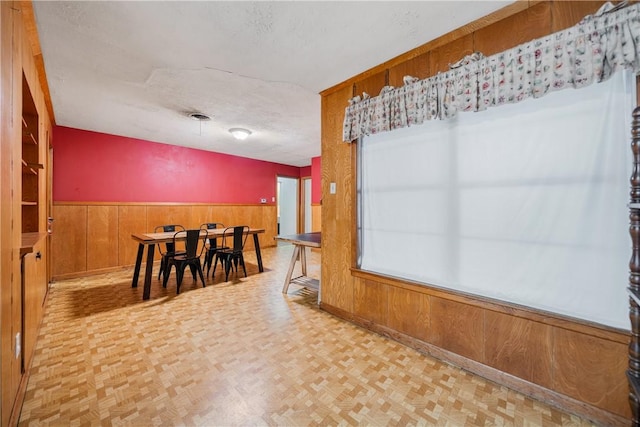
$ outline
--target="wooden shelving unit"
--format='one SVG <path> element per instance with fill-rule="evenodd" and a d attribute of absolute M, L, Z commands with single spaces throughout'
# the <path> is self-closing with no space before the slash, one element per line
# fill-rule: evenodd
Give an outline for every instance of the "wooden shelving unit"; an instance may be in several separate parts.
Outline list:
<path fill-rule="evenodd" d="M 39 232 L 39 202 L 40 192 L 39 183 L 40 181 L 39 172 L 43 167 L 40 157 L 39 134 L 39 119 L 34 100 L 26 80 L 23 75 L 22 96 L 23 101 L 22 118 L 22 196 L 21 200 L 22 210 L 22 233 L 28 233 Z"/>

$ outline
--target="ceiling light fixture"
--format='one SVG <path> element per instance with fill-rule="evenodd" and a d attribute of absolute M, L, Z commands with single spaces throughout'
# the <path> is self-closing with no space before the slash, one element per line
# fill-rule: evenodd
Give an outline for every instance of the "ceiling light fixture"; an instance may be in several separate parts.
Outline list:
<path fill-rule="evenodd" d="M 195 112 L 191 112 L 193 113 L 188 113 L 188 116 L 192 119 L 198 121 L 207 121 L 211 120 L 211 117 L 201 113 Z"/>
<path fill-rule="evenodd" d="M 229 129 L 229 131 L 233 136 L 235 138 L 239 140 L 245 140 L 252 132 L 246 129 L 242 128 L 233 128 Z"/>

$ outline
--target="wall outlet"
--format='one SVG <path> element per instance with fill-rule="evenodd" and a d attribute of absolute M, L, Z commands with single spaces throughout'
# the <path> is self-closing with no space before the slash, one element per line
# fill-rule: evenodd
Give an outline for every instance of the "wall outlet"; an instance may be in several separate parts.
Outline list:
<path fill-rule="evenodd" d="M 272 202 L 275 202 L 275 197 L 272 197 Z"/>
<path fill-rule="evenodd" d="M 262 204 L 266 203 L 267 201 L 267 199 L 265 198 L 261 198 L 260 201 Z"/>

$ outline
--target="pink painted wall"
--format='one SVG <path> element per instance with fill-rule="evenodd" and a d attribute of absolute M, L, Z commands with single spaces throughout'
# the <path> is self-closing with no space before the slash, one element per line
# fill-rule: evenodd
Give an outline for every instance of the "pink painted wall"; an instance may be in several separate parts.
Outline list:
<path fill-rule="evenodd" d="M 311 170 L 312 184 L 312 204 L 320 204 L 322 199 L 321 180 L 321 157 L 313 157 L 312 160 Z"/>
<path fill-rule="evenodd" d="M 54 161 L 53 170 L 53 201 L 151 202 L 220 203 L 259 204 L 261 198 L 266 198 L 268 204 L 273 204 L 272 199 L 276 194 L 276 175 L 299 177 L 301 168 L 229 155 L 151 142 L 142 140 L 57 126 L 53 130 Z"/>

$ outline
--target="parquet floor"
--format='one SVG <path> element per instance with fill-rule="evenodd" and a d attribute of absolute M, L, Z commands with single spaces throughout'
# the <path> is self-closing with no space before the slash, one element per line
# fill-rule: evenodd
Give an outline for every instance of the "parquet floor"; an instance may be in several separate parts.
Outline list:
<path fill-rule="evenodd" d="M 209 278 L 205 289 L 186 275 L 180 295 L 175 296 L 175 277 L 165 290 L 154 277 L 151 300 L 142 301 L 142 286 L 130 288 L 132 270 L 58 282 L 51 287 L 19 425 L 130 425 L 134 426 L 173 425 L 228 426 L 426 425 L 451 426 L 501 425 L 584 426 L 590 423 L 478 377 L 334 317 L 316 308 L 316 294 L 292 285 L 286 297 L 280 292 L 293 246 L 282 246 L 263 250 L 266 271 L 258 275 L 253 252 L 247 255 L 249 277 L 235 276 L 228 283 L 218 274 L 215 280 Z M 311 276 L 319 275 L 319 253 L 309 254 Z"/>

